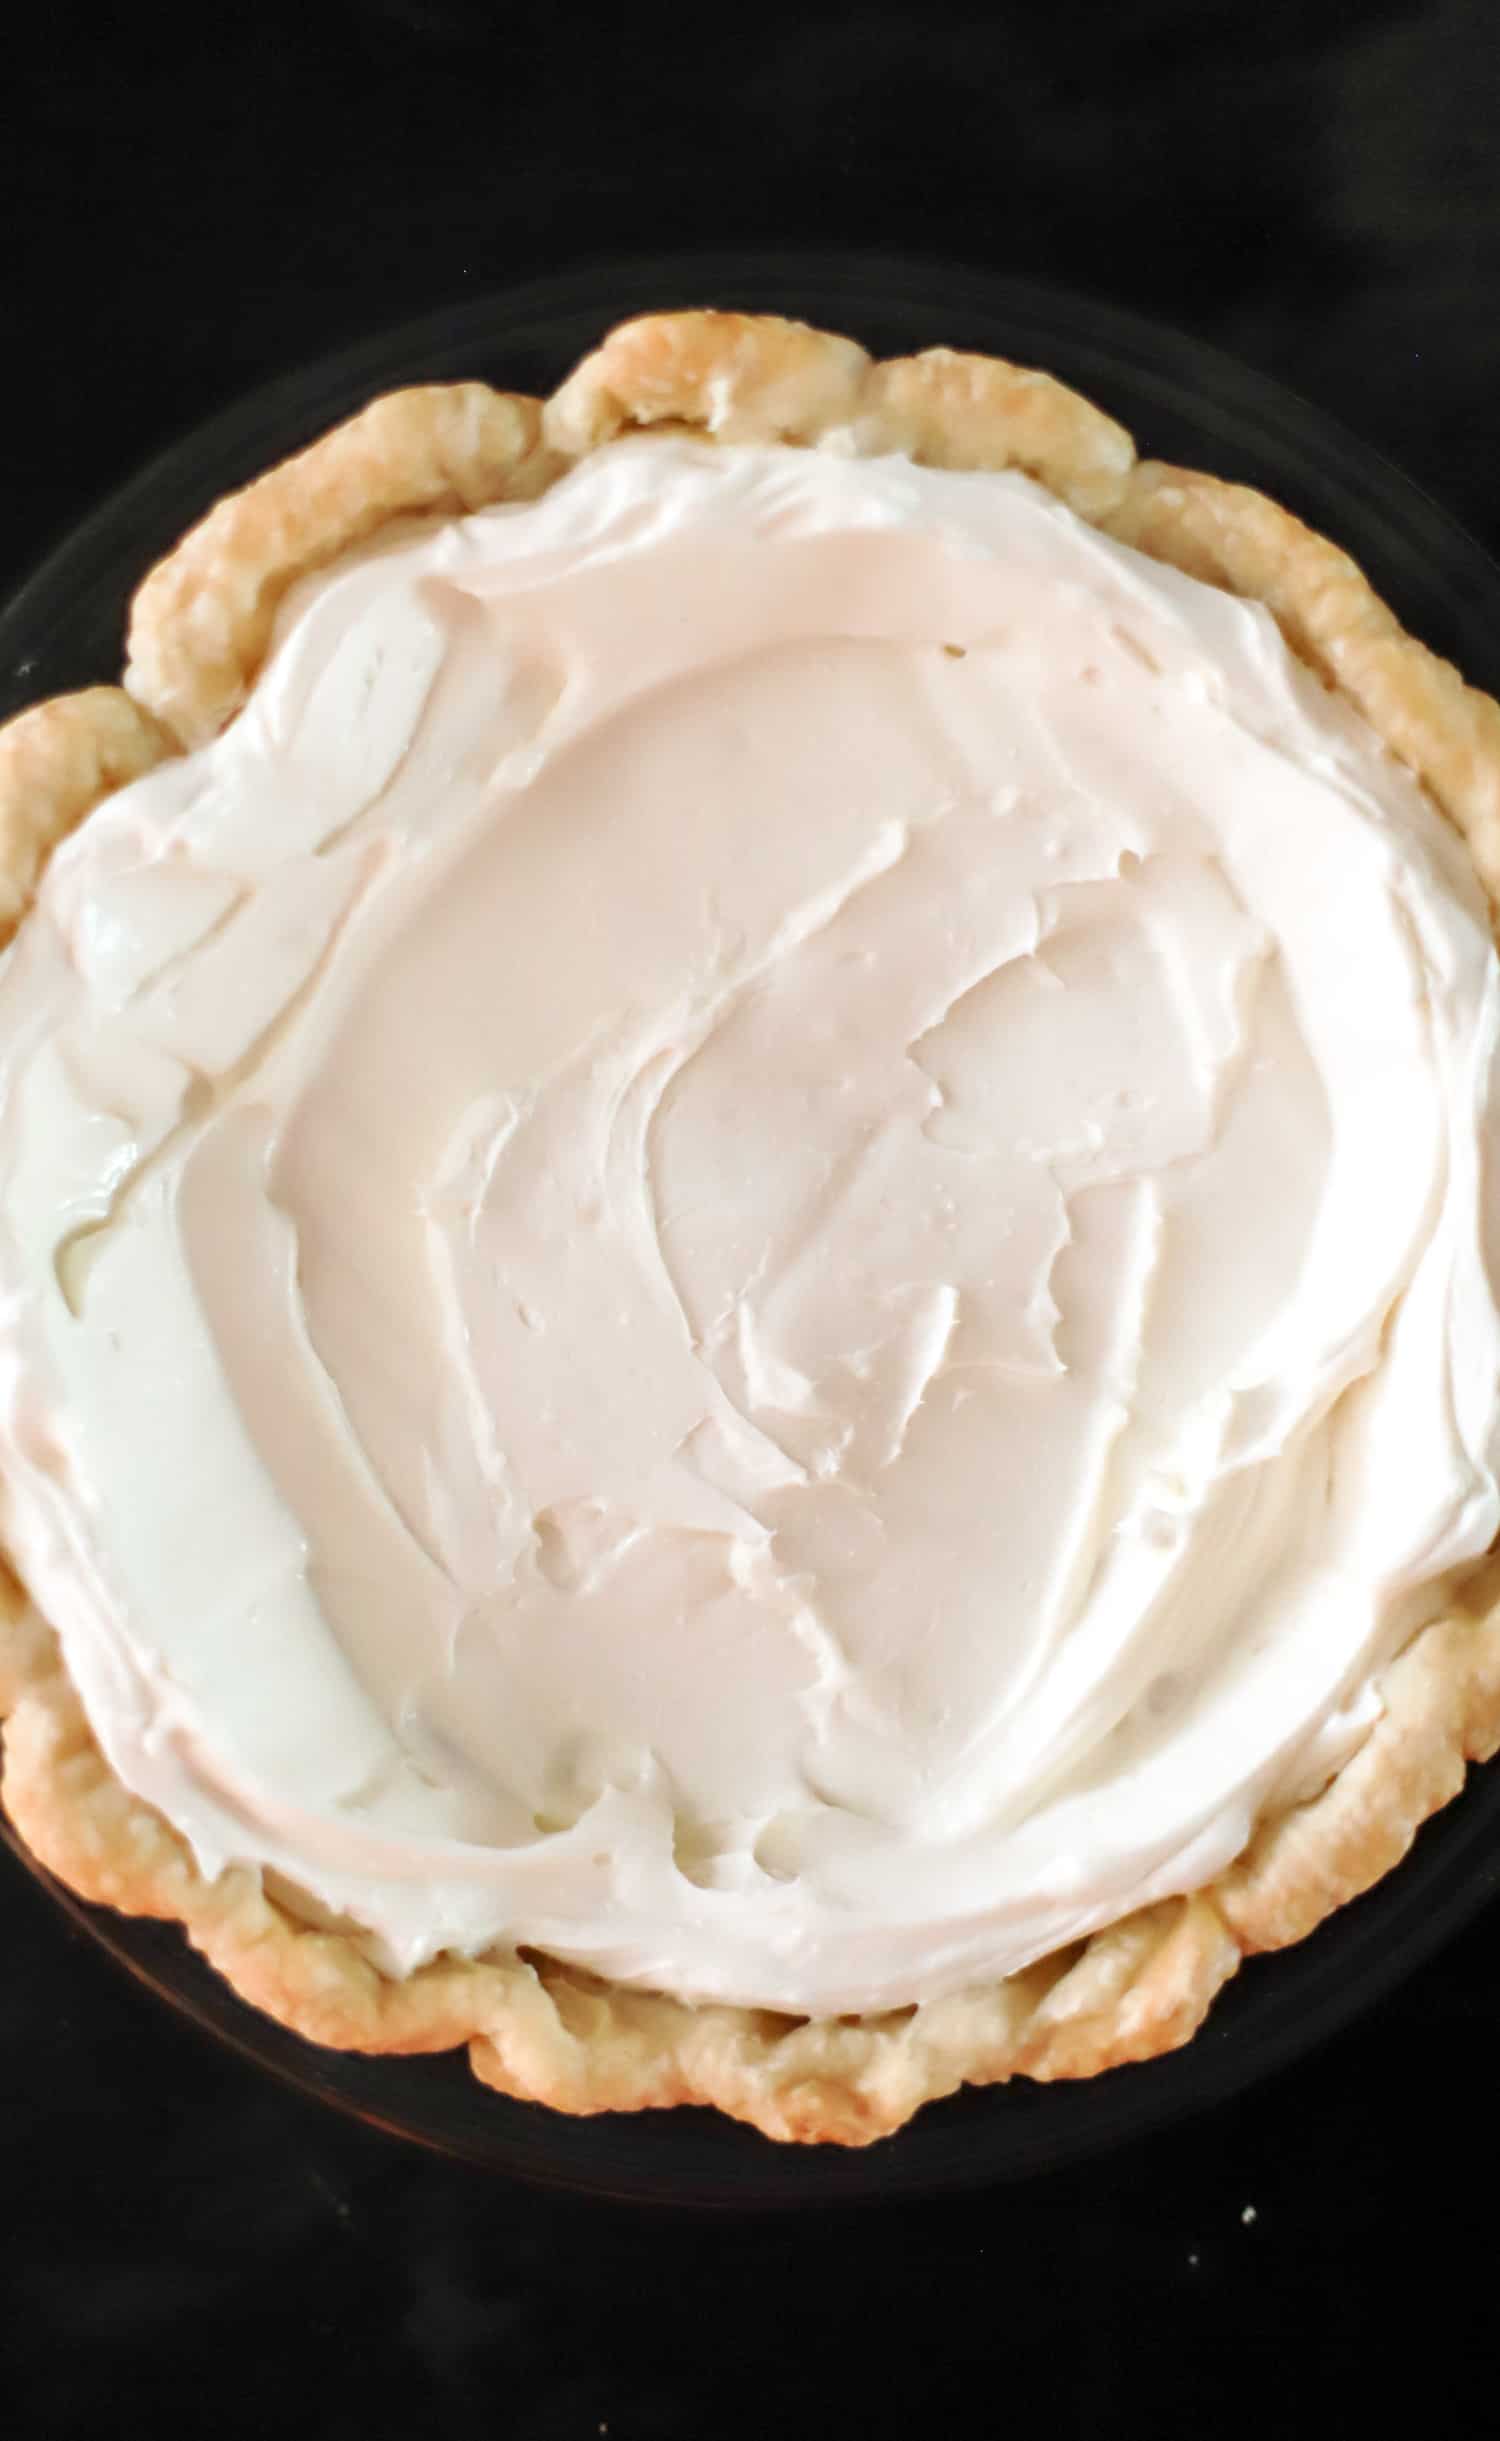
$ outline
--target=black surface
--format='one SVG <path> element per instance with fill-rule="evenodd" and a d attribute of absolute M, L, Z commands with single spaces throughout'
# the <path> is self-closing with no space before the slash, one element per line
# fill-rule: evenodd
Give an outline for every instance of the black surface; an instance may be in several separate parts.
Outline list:
<path fill-rule="evenodd" d="M 1137 4 L 1094 33 L 1091 9 L 1003 10 L 961 31 L 899 9 L 847 29 L 829 16 L 782 40 L 697 19 L 677 36 L 630 16 L 590 49 L 575 23 L 435 0 L 310 5 L 293 14 L 49 9 L 6 37 L 7 327 L 10 400 L 2 585 L 138 462 L 255 383 L 416 313 L 630 247 L 844 241 L 934 251 L 1165 316 L 1223 344 L 1339 415 L 1496 543 L 1500 486 L 1491 443 L 1500 229 L 1495 18 L 1478 0 L 1427 8 Z M 871 2432 L 1042 2419 L 1058 2432 L 1256 2421 L 1279 2433 L 1368 2416 L 1424 2368 L 1439 2432 L 1487 2431 L 1489 2081 L 1496 2027 L 1493 1908 L 1327 2049 L 1205 2117 L 1020 2187 L 846 2214 L 678 2216 L 558 2200 L 420 2156 L 297 2098 L 166 2015 L 13 1870 L 0 1879 L 0 2076 L 5 2088 L 0 2369 L 24 2434 L 112 2432 L 125 2407 L 181 2430 L 378 2432 L 411 2424 L 528 2436 Z"/>

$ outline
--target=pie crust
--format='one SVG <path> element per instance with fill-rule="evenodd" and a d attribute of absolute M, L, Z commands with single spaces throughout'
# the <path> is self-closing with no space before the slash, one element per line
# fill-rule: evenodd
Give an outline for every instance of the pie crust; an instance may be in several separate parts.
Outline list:
<path fill-rule="evenodd" d="M 183 1923 L 191 1940 L 245 1999 L 317 2042 L 358 2051 L 416 2053 L 467 2045 L 475 2074 L 492 2088 L 573 2114 L 707 2103 L 782 2140 L 867 2144 L 961 2084 L 1084 2076 L 1185 2044 L 1245 1955 L 1294 1942 L 1397 1864 L 1419 1826 L 1500 1743 L 1500 1557 L 1474 1572 L 1451 1613 L 1422 1630 L 1383 1675 L 1384 1717 L 1320 1795 L 1262 1821 L 1247 1851 L 1209 1888 L 1148 1908 L 1004 1981 L 875 2017 L 809 2020 L 640 1992 L 526 1952 L 434 1961 L 400 1982 L 378 1973 L 354 1938 L 296 1916 L 245 1867 L 206 1881 L 178 1833 L 115 1778 L 96 1745 L 51 1633 L 13 1577 L 0 1577 L 0 1701 L 4 1805 L 37 1859 L 87 1900 Z M 15 930 L 52 846 L 115 788 L 215 735 L 240 707 L 265 654 L 277 604 L 295 579 L 400 521 L 535 496 L 580 456 L 643 427 L 716 440 L 891 453 L 955 469 L 1021 468 L 1110 535 L 1271 610 L 1298 656 L 1351 699 L 1466 840 L 1493 903 L 1500 903 L 1500 708 L 1404 632 L 1348 556 L 1256 492 L 1137 458 L 1121 426 L 1045 374 L 943 349 L 881 364 L 849 340 L 773 318 L 700 311 L 652 316 L 618 327 L 545 404 L 471 383 L 391 393 L 215 508 L 142 583 L 132 607 L 124 683 L 42 703 L 0 730 L 0 942 Z"/>

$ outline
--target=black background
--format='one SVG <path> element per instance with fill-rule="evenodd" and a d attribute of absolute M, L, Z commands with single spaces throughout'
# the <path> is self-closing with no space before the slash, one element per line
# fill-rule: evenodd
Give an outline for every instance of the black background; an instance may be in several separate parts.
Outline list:
<path fill-rule="evenodd" d="M 795 33 L 718 12 L 620 12 L 598 33 L 569 12 L 458 0 L 306 0 L 299 10 L 203 5 L 198 11 L 37 5 L 0 40 L 0 193 L 7 241 L 0 324 L 9 429 L 0 461 L 0 591 L 123 474 L 249 386 L 389 324 L 531 275 L 642 247 L 839 241 L 931 253 L 1091 291 L 1209 336 L 1330 410 L 1411 473 L 1494 548 L 1499 542 L 1500 23 L 1490 0 L 1403 5 L 1177 0 L 994 8 L 965 22 L 892 6 L 855 20 L 811 9 Z M 547 2197 L 421 2156 L 304 2103 L 166 2016 L 8 1867 L 0 1882 L 0 2422 L 24 2437 L 105 2434 L 133 2416 L 167 2433 L 367 2435 L 415 2429 L 555 2441 L 997 2430 L 1308 2433 L 1421 2410 L 1439 2436 L 1494 2429 L 1496 1909 L 1331 2046 L 1237 2102 L 1087 2168 L 956 2200 L 779 2217 L 679 2215 Z"/>

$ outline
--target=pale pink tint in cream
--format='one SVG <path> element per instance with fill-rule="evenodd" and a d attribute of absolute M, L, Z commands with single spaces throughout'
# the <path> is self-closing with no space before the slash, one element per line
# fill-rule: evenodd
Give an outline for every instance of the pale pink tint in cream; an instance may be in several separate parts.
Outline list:
<path fill-rule="evenodd" d="M 58 853 L 0 983 L 4 1521 L 115 1771 L 185 1832 L 206 1869 L 244 1858 L 356 1921 L 396 1972 L 444 1948 L 520 1942 L 670 1991 L 819 2012 L 892 2006 L 998 1975 L 1226 1865 L 1267 1797 L 1318 1786 L 1378 1714 L 1377 1670 L 1495 1532 L 1500 1320 L 1485 1257 L 1477 1147 L 1492 1091 L 1500 969 L 1462 850 L 1367 728 L 1291 661 L 1268 615 L 1105 541 L 1022 476 L 950 476 L 894 461 L 637 440 L 590 459 L 545 497 L 372 550 L 294 592 L 249 708 L 216 743 L 119 793 Z"/>

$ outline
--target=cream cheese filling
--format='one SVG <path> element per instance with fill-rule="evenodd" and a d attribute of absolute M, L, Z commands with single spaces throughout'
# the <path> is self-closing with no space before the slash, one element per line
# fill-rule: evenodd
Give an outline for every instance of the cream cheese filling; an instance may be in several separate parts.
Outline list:
<path fill-rule="evenodd" d="M 251 703 L 218 741 L 123 790 L 59 851 L 0 977 L 0 1463 L 7 1529 L 116 1773 L 182 1830 L 207 1873 L 240 1860 L 362 1929 L 391 1973 L 448 1950 L 523 1944 L 671 1992 L 817 2013 L 888 2008 L 1001 1974 L 1227 1865 L 1264 1804 L 1318 1786 L 1378 1716 L 1378 1670 L 1499 1528 L 1500 1313 L 1487 1165 L 1500 969 L 1466 854 L 1366 726 L 1293 662 L 1268 616 L 1101 538 L 1027 478 L 641 438 L 589 458 L 536 505 L 490 510 L 363 553 L 294 592 Z"/>

